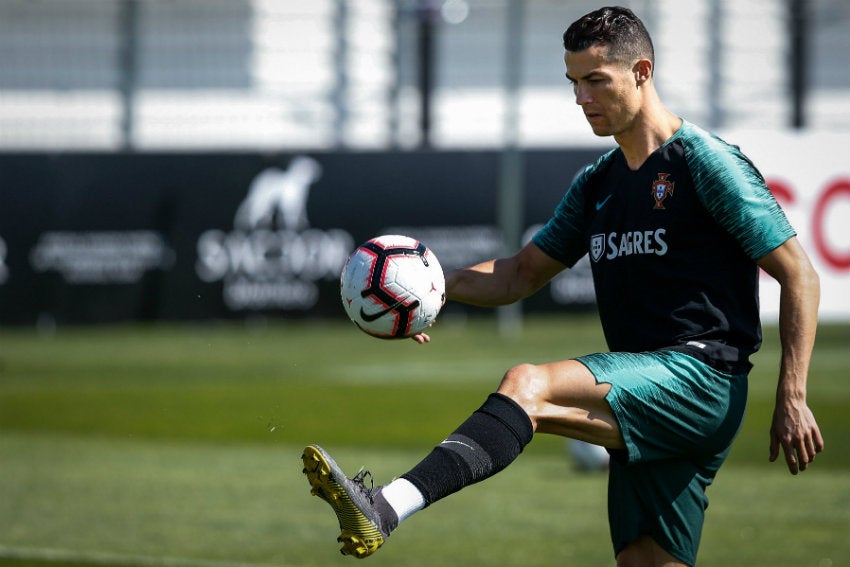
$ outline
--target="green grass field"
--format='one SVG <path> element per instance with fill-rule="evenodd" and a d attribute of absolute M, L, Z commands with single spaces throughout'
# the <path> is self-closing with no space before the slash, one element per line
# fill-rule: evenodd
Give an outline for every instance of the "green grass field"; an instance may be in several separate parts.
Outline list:
<path fill-rule="evenodd" d="M 528 319 L 521 339 L 501 340 L 491 319 L 439 322 L 430 345 L 374 340 L 342 322 L 213 323 L 200 325 L 63 328 L 49 335 L 21 329 L 0 329 L 0 565 L 28 567 L 93 566 L 222 567 L 226 565 L 298 567 L 353 564 L 337 554 L 335 519 L 329 507 L 310 494 L 301 472 L 300 451 L 306 443 L 321 442 L 351 475 L 365 465 L 381 483 L 407 470 L 483 401 L 509 366 L 521 362 L 543 362 L 604 349 L 598 324 L 590 317 Z M 767 439 L 778 361 L 777 335 L 770 327 L 752 375 L 747 419 L 730 459 L 709 491 L 711 502 L 699 563 L 705 567 L 760 566 L 846 567 L 850 556 L 850 325 L 824 325 L 820 332 L 810 380 L 809 399 L 826 439 L 827 449 L 809 471 L 793 478 L 782 463 L 767 463 Z M 502 474 L 447 499 L 409 520 L 368 563 L 375 566 L 483 565 L 508 567 L 614 565 L 607 532 L 604 476 L 574 472 L 558 437 L 540 437 Z"/>

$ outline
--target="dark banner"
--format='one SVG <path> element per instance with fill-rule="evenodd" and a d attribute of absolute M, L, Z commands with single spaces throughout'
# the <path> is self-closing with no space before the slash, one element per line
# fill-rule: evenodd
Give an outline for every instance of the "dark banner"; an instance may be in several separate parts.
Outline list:
<path fill-rule="evenodd" d="M 76 323 L 116 321 L 233 318 L 261 315 L 289 317 L 340 316 L 338 280 L 344 261 L 356 245 L 378 234 L 398 233 L 416 237 L 431 247 L 447 270 L 494 257 L 501 251 L 501 235 L 497 226 L 500 156 L 498 152 L 378 152 L 269 155 L 239 154 L 118 154 L 0 155 L 0 323 Z M 577 170 L 599 156 L 598 150 L 524 152 L 524 225 L 528 237 L 547 220 Z M 586 309 L 594 303 L 588 265 L 582 262 L 525 303 L 526 310 Z"/>

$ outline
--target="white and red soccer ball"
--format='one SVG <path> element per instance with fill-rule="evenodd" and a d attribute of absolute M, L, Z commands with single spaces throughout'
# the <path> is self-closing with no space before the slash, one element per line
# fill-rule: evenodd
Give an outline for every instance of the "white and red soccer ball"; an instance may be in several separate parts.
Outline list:
<path fill-rule="evenodd" d="M 422 243 L 410 237 L 398 235 L 383 235 L 365 242 L 352 253 L 342 271 L 340 284 L 343 307 L 351 320 L 363 331 L 375 337 L 391 339 L 410 337 L 425 330 L 434 323 L 445 300 L 445 283 L 443 271 L 435 255 Z"/>

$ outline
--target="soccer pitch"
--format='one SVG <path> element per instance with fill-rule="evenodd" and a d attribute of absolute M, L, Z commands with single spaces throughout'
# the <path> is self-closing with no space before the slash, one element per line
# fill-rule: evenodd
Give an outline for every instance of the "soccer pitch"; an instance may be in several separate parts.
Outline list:
<path fill-rule="evenodd" d="M 598 324 L 592 316 L 528 318 L 521 338 L 499 339 L 493 319 L 440 320 L 428 345 L 371 339 L 346 322 L 288 321 L 191 325 L 63 328 L 49 335 L 20 329 L 0 329 L 0 566 L 30 566 L 301 567 L 352 564 L 337 553 L 335 517 L 327 505 L 311 495 L 301 472 L 300 452 L 305 443 L 322 443 L 350 475 L 365 465 L 381 483 L 407 470 L 481 404 L 509 366 L 522 362 L 543 362 L 604 349 Z M 710 505 L 699 566 L 784 566 L 843 567 L 850 564 L 850 392 L 850 325 L 822 325 L 809 383 L 809 399 L 828 446 L 810 470 L 793 478 L 782 463 L 767 463 L 768 436 L 778 361 L 777 330 L 769 328 L 750 381 L 750 400 L 746 422 L 728 462 L 709 491 Z M 442 501 L 406 522 L 368 562 L 377 566 L 482 565 L 492 566 L 614 565 L 607 532 L 604 476 L 573 471 L 560 438 L 541 436 L 504 473 Z"/>

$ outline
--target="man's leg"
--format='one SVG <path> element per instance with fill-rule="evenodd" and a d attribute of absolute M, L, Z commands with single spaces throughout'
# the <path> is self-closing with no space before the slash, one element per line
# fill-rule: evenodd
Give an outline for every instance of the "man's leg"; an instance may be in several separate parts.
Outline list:
<path fill-rule="evenodd" d="M 613 449 L 620 449 L 625 447 L 618 423 L 606 399 L 612 385 L 606 383 L 599 383 L 588 368 L 574 359 L 540 365 L 519 365 L 508 371 L 503 379 L 498 391 L 516 402 L 527 414 L 532 422 L 535 432 L 555 434 L 588 442 Z"/>
<path fill-rule="evenodd" d="M 333 508 L 339 520 L 341 534 L 338 539 L 343 545 L 342 554 L 364 557 L 374 553 L 402 520 L 432 503 L 464 487 L 496 474 L 516 458 L 533 436 L 532 424 L 524 410 L 509 398 L 494 392 L 475 412 L 413 469 L 395 481 L 375 489 L 365 486 L 363 472 L 352 478 L 346 477 L 330 456 L 320 447 L 308 446 L 302 455 L 304 469 L 312 488 L 312 493 L 327 501 Z"/>
<path fill-rule="evenodd" d="M 688 567 L 688 566 L 667 552 L 656 542 L 649 535 L 642 535 L 636 540 L 627 545 L 616 557 L 617 563 L 617 567 L 642 567 L 646 566 L 661 567 Z"/>
<path fill-rule="evenodd" d="M 597 383 L 594 377 L 584 365 L 572 360 L 543 365 L 526 364 L 514 367 L 505 374 L 497 393 L 491 395 L 482 407 L 408 473 L 383 488 L 383 494 L 398 516 L 392 523 L 392 530 L 404 519 L 419 510 L 467 486 L 488 478 L 505 468 L 517 457 L 536 431 L 562 435 L 613 448 L 622 448 L 624 444 L 615 418 L 604 398 L 611 386 Z M 394 497 L 396 487 L 403 491 L 404 496 Z M 410 484 L 417 490 L 411 492 Z"/>
<path fill-rule="evenodd" d="M 525 411 L 510 398 L 500 393 L 494 393 L 489 396 L 485 403 L 450 435 L 432 450 L 430 454 L 401 478 L 408 481 L 417 488 L 424 498 L 425 507 L 465 487 L 490 477 L 508 466 L 522 451 L 531 440 L 534 432 L 531 421 Z"/>
<path fill-rule="evenodd" d="M 670 351 L 652 353 L 608 353 L 585 356 L 578 358 L 600 382 L 612 385 L 606 398 L 615 415 L 629 452 L 619 451 L 612 456 L 609 472 L 608 511 L 612 543 L 620 566 L 695 564 L 708 501 L 706 490 L 728 453 L 729 447 L 741 423 L 746 405 L 746 375 L 732 375 L 721 372 L 686 354 Z"/>
<path fill-rule="evenodd" d="M 516 367 L 507 373 L 499 390 L 521 403 L 535 424 L 535 431 L 552 433 L 583 440 L 612 448 L 624 448 L 623 439 L 616 420 L 605 398 L 611 387 L 609 383 L 598 383 L 595 377 L 584 365 L 573 360 L 538 366 L 526 365 Z M 627 545 L 617 556 L 617 567 L 653 566 L 658 567 L 688 567 L 666 551 L 651 536 L 644 535 Z"/>
<path fill-rule="evenodd" d="M 611 447 L 623 447 L 617 424 L 604 398 L 611 386 L 597 383 L 585 366 L 573 360 L 540 366 L 522 365 L 507 371 L 498 390 L 445 440 L 409 472 L 387 485 L 374 489 L 367 489 L 359 478 L 348 479 L 320 447 L 305 450 L 305 471 L 315 494 L 330 502 L 337 514 L 342 531 L 343 553 L 365 557 L 377 549 L 401 521 L 421 509 L 469 485 L 490 477 L 508 466 L 521 452 L 536 431 L 561 434 Z"/>

